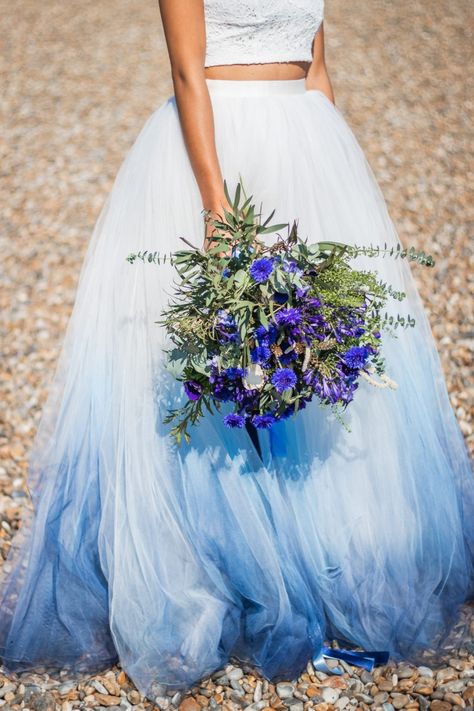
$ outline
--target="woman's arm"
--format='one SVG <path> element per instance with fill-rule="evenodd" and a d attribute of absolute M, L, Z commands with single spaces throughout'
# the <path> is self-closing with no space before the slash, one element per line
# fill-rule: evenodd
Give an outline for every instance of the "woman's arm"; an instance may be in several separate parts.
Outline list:
<path fill-rule="evenodd" d="M 335 99 L 331 83 L 326 66 L 325 60 L 324 39 L 324 27 L 322 22 L 315 36 L 313 44 L 313 60 L 308 71 L 306 78 L 306 86 L 307 90 L 315 89 L 322 91 L 333 104 L 335 104 Z"/>
<path fill-rule="evenodd" d="M 204 73 L 205 47 L 205 25 L 203 0 L 158 0 L 170 59 L 173 84 L 179 117 L 184 139 L 194 174 L 199 188 L 204 209 L 209 210 L 215 215 L 222 214 L 222 206 L 229 207 L 224 193 L 223 181 L 215 145 L 213 111 Z"/>

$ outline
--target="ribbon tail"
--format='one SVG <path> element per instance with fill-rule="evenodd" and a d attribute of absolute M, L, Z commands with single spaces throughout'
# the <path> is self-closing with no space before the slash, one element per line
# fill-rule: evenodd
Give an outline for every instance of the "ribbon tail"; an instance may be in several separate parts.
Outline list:
<path fill-rule="evenodd" d="M 372 671 L 374 666 L 387 663 L 389 656 L 389 651 L 376 651 L 369 650 L 360 652 L 344 649 L 334 649 L 324 644 L 319 654 L 312 661 L 314 668 L 322 672 L 340 675 L 344 672 L 336 667 L 331 668 L 327 666 L 326 659 L 342 660 L 354 666 L 364 667 L 367 671 Z"/>

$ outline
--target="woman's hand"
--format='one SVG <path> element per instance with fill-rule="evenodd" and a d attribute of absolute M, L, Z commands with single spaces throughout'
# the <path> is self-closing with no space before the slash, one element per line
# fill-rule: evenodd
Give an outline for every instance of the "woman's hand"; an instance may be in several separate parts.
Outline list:
<path fill-rule="evenodd" d="M 205 227 L 205 234 L 203 248 L 206 251 L 214 246 L 214 244 L 212 237 L 216 230 L 212 222 L 213 219 L 218 219 L 225 222 L 225 216 L 224 209 L 232 213 L 232 207 L 224 196 L 219 201 L 215 201 L 210 205 L 205 206 L 206 213 L 204 217 Z M 222 253 L 218 256 L 226 256 L 226 253 Z"/>

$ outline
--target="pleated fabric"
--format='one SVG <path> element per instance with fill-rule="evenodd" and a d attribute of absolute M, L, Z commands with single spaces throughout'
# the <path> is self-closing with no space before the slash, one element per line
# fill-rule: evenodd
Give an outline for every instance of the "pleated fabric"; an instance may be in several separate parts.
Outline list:
<path fill-rule="evenodd" d="M 226 430 L 220 416 L 207 415 L 191 432 L 191 443 L 177 448 L 162 420 L 169 408 L 183 402 L 182 391 L 162 365 L 166 336 L 156 322 L 173 289 L 173 267 L 126 262 L 128 253 L 146 249 L 168 253 L 183 246 L 179 236 L 202 245 L 204 229 L 199 193 L 183 141 L 174 96 L 150 116 L 122 164 L 90 238 L 59 359 L 30 456 L 29 485 L 33 508 L 15 539 L 0 582 L 0 657 L 7 672 L 61 668 L 69 675 L 98 671 L 119 660 L 142 693 L 152 696 L 155 682 L 183 690 L 222 666 L 231 656 L 248 661 L 270 679 L 295 678 L 327 639 L 339 638 L 363 648 L 388 650 L 394 659 L 418 660 L 429 650 L 440 658 L 453 628 L 458 624 L 461 604 L 473 596 L 474 522 L 474 483 L 469 456 L 449 401 L 433 337 L 408 264 L 403 260 L 358 258 L 358 265 L 378 270 L 381 278 L 407 293 L 407 299 L 388 308 L 415 317 L 416 327 L 383 339 L 388 374 L 399 383 L 397 391 L 376 389 L 363 380 L 346 413 L 347 429 L 315 402 L 294 418 L 259 433 L 261 458 L 246 430 Z M 320 90 L 305 91 L 304 81 L 239 81 L 207 80 L 214 112 L 217 150 L 224 176 L 233 192 L 241 175 L 245 189 L 278 223 L 298 219 L 299 233 L 309 241 L 336 240 L 352 244 L 395 245 L 400 242 L 374 175 L 342 114 Z"/>

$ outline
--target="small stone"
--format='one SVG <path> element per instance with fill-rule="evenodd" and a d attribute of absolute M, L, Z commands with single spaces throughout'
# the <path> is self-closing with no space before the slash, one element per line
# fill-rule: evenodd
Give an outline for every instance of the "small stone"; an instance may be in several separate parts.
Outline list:
<path fill-rule="evenodd" d="M 398 682 L 397 687 L 397 691 L 406 692 L 406 691 L 410 691 L 413 689 L 414 683 L 415 683 L 413 679 L 403 678 Z"/>
<path fill-rule="evenodd" d="M 54 711 L 55 707 L 55 699 L 53 695 L 49 693 L 45 693 L 43 694 L 38 694 L 33 696 L 30 701 L 30 708 L 36 711 Z"/>
<path fill-rule="evenodd" d="M 431 679 L 434 675 L 433 672 L 429 667 L 423 666 L 419 666 L 418 669 L 420 676 L 427 677 L 431 677 Z"/>
<path fill-rule="evenodd" d="M 381 705 L 387 701 L 389 697 L 388 693 L 384 691 L 380 692 L 379 692 L 374 695 L 374 703 L 377 705 Z"/>
<path fill-rule="evenodd" d="M 395 709 L 400 709 L 405 707 L 409 701 L 409 696 L 405 694 L 392 693 L 392 705 L 393 705 Z"/>
<path fill-rule="evenodd" d="M 8 683 L 1 687 L 0 690 L 0 698 L 3 698 L 6 694 L 10 692 L 14 692 L 16 689 L 16 685 L 14 684 Z"/>
<path fill-rule="evenodd" d="M 418 677 L 419 673 L 416 667 L 411 667 L 407 665 L 402 665 L 397 670 L 397 674 L 399 679 L 414 678 Z"/>
<path fill-rule="evenodd" d="M 310 698 L 312 698 L 319 695 L 320 693 L 320 687 L 318 687 L 314 685 L 310 685 L 306 690 L 306 695 Z"/>
<path fill-rule="evenodd" d="M 171 698 L 171 702 L 173 706 L 178 707 L 181 702 L 182 698 L 183 695 L 181 691 L 178 691 L 173 694 Z"/>
<path fill-rule="evenodd" d="M 180 703 L 179 707 L 179 711 L 201 711 L 201 707 L 197 701 L 192 697 L 188 696 Z"/>
<path fill-rule="evenodd" d="M 128 700 L 129 700 L 132 705 L 137 705 L 140 701 L 141 696 L 139 692 L 137 690 L 133 689 L 127 695 Z"/>
<path fill-rule="evenodd" d="M 111 695 L 107 694 L 97 693 L 94 697 L 96 702 L 97 702 L 101 705 L 109 707 L 119 704 L 121 700 L 120 696 Z"/>
<path fill-rule="evenodd" d="M 447 683 L 444 687 L 446 691 L 451 692 L 458 693 L 463 691 L 464 689 L 466 684 L 464 679 L 458 679 Z"/>
<path fill-rule="evenodd" d="M 75 682 L 69 682 L 61 684 L 58 688 L 58 692 L 60 696 L 64 696 L 74 689 L 76 685 Z"/>
<path fill-rule="evenodd" d="M 393 684 L 391 680 L 384 679 L 380 679 L 377 683 L 379 690 L 384 691 L 391 692 L 393 688 Z"/>
<path fill-rule="evenodd" d="M 445 668 L 447 669 L 442 669 L 436 673 L 436 679 L 439 684 L 443 684 L 450 681 L 455 680 L 458 678 L 456 671 L 451 668 Z"/>
<path fill-rule="evenodd" d="M 339 676 L 331 676 L 324 680 L 324 686 L 329 686 L 333 688 L 345 689 L 348 686 L 346 678 Z"/>
<path fill-rule="evenodd" d="M 255 688 L 253 696 L 253 702 L 257 702 L 261 701 L 262 697 L 262 681 L 258 680 L 256 685 Z"/>
<path fill-rule="evenodd" d="M 463 696 L 463 700 L 468 703 L 472 703 L 473 706 L 474 704 L 474 686 L 470 686 L 464 691 Z"/>
<path fill-rule="evenodd" d="M 237 681 L 243 677 L 243 672 L 241 668 L 234 668 L 227 673 L 228 678 L 231 680 Z"/>
<path fill-rule="evenodd" d="M 209 704 L 209 697 L 206 696 L 202 694 L 198 694 L 194 697 L 201 707 L 207 707 Z M 223 696 L 217 692 L 214 697 L 218 704 L 222 702 L 217 699 L 218 696 Z M 180 698 L 178 703 L 177 706 L 181 702 L 181 698 Z"/>
<path fill-rule="evenodd" d="M 117 682 L 115 676 L 112 671 L 112 673 L 108 675 L 101 678 L 101 681 L 104 687 L 107 689 L 108 693 L 116 696 L 120 696 L 120 686 Z"/>
<path fill-rule="evenodd" d="M 283 682 L 277 684 L 276 688 L 276 692 L 278 696 L 282 699 L 288 698 L 292 696 L 295 688 L 293 684 Z"/>
<path fill-rule="evenodd" d="M 124 686 L 127 682 L 127 677 L 124 671 L 123 670 L 118 674 L 117 678 L 117 682 L 121 685 L 119 686 Z"/>
<path fill-rule="evenodd" d="M 469 668 L 469 662 L 465 660 L 455 659 L 457 658 L 453 658 L 449 660 L 449 662 L 450 666 L 459 671 L 462 671 L 468 668 Z"/>
<path fill-rule="evenodd" d="M 431 704 L 431 710 L 429 711 L 451 711 L 451 704 L 445 701 L 441 700 L 434 700 Z"/>
<path fill-rule="evenodd" d="M 394 706 L 390 703 L 386 702 L 388 703 L 384 703 L 382 707 L 383 711 L 395 711 L 394 708 Z"/>
<path fill-rule="evenodd" d="M 339 711 L 341 711 L 346 708 L 346 707 L 350 702 L 350 698 L 346 696 L 342 696 L 338 699 L 337 699 L 334 705 Z"/>
<path fill-rule="evenodd" d="M 286 703 L 287 707 L 292 711 L 304 711 L 304 705 L 302 701 L 297 699 L 290 699 L 286 701 Z"/>
<path fill-rule="evenodd" d="M 446 692 L 444 697 L 444 701 L 448 702 L 454 705 L 456 705 L 463 706 L 464 702 L 463 698 L 458 694 L 457 694 L 450 692 Z"/>
<path fill-rule="evenodd" d="M 428 696 L 432 694 L 433 690 L 433 685 L 429 686 L 422 683 L 423 684 L 416 684 L 413 689 L 413 691 L 424 696 Z"/>
<path fill-rule="evenodd" d="M 107 695 L 109 693 L 107 689 L 99 680 L 95 679 L 91 680 L 90 685 L 101 694 L 103 695 Z"/>
<path fill-rule="evenodd" d="M 321 695 L 324 701 L 331 703 L 335 703 L 335 701 L 339 698 L 340 694 L 340 690 L 327 686 L 323 686 L 321 690 Z"/>
<path fill-rule="evenodd" d="M 373 682 L 374 678 L 373 674 L 364 669 L 360 677 L 362 682 L 366 684 Z"/>

